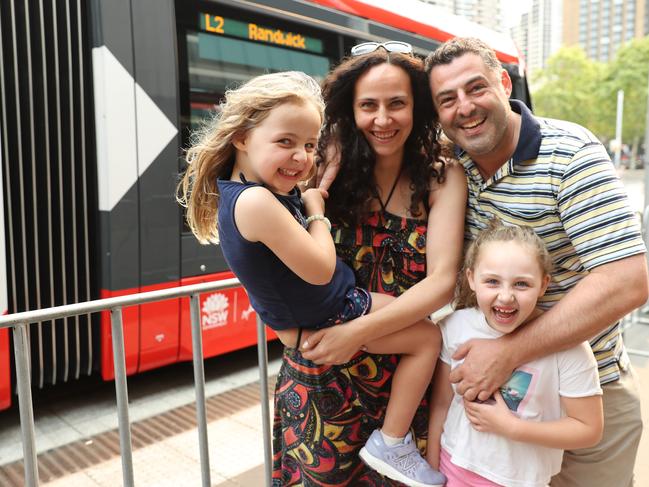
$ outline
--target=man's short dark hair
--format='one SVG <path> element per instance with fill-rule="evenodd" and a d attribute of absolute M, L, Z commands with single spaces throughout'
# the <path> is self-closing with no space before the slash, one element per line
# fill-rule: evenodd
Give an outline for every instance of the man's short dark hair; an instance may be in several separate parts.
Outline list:
<path fill-rule="evenodd" d="M 428 75 L 435 66 L 451 64 L 450 63 L 455 59 L 460 57 L 465 54 L 474 54 L 480 57 L 488 68 L 497 71 L 501 70 L 502 66 L 496 55 L 495 51 L 480 39 L 471 37 L 456 37 L 445 42 L 434 51 L 429 54 L 425 61 L 425 70 Z"/>

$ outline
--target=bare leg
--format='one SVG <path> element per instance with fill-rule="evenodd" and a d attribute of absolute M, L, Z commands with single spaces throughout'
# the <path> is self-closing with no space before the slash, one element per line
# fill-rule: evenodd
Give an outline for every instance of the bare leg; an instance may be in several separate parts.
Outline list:
<path fill-rule="evenodd" d="M 450 370 L 450 365 L 439 360 L 434 375 L 430 401 L 427 452 L 427 460 L 432 467 L 438 469 L 440 461 L 441 441 L 441 437 L 448 410 L 454 394 L 449 378 Z"/>
<path fill-rule="evenodd" d="M 441 335 L 437 326 L 428 320 L 423 320 L 399 331 L 366 344 L 368 352 L 380 354 L 392 353 L 401 354 L 399 364 L 393 376 L 391 393 L 382 429 L 385 434 L 394 437 L 402 437 L 406 435 L 416 411 L 427 388 L 431 381 L 441 346 Z M 372 311 L 388 304 L 393 298 L 383 295 L 372 293 Z"/>

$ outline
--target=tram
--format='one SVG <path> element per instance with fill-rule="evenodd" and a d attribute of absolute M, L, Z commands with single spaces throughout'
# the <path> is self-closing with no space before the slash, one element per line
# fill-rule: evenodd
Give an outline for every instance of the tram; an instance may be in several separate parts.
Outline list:
<path fill-rule="evenodd" d="M 0 48 L 1 162 L 0 312 L 10 313 L 233 277 L 216 245 L 200 246 L 184 224 L 183 212 L 173 197 L 192 129 L 214 110 L 226 89 L 261 73 L 300 69 L 320 80 L 358 42 L 396 40 L 412 43 L 416 53 L 423 56 L 454 35 L 477 35 L 493 46 L 514 82 L 514 97 L 529 102 L 523 64 L 510 38 L 459 18 L 439 13 L 433 6 L 413 0 L 28 0 L 5 0 L 0 11 Z M 109 314 L 105 313 L 29 325 L 32 383 L 41 388 L 97 373 L 109 381 L 113 376 Z M 127 374 L 132 374 L 192 358 L 188 301 L 177 299 L 126 308 L 123 314 Z M 201 296 L 201 318 L 206 358 L 252 345 L 256 340 L 255 314 L 242 287 Z M 10 333 L 0 329 L 0 409 L 9 407 L 12 400 L 13 363 Z"/>

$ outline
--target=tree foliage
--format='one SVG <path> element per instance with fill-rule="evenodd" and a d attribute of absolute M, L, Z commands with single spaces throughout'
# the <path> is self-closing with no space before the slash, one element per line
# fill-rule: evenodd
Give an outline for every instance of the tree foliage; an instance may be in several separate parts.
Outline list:
<path fill-rule="evenodd" d="M 553 56 L 548 59 L 546 68 L 536 72 L 532 80 L 532 99 L 535 113 L 541 116 L 566 120 L 581 124 L 597 134 L 603 134 L 608 132 L 609 126 L 615 126 L 615 110 L 609 123 L 601 107 L 602 99 L 602 83 L 606 70 L 603 64 L 588 59 L 581 47 L 562 47 Z"/>
<path fill-rule="evenodd" d="M 614 60 L 606 64 L 589 60 L 581 48 L 576 46 L 562 48 L 547 60 L 547 68 L 537 71 L 533 76 L 531 86 L 533 104 L 537 115 L 568 120 L 581 124 L 588 128 L 603 140 L 609 140 L 615 137 L 617 90 L 624 89 L 623 141 L 629 143 L 642 137 L 645 130 L 647 103 L 649 60 L 649 37 L 633 40 L 619 49 Z"/>
<path fill-rule="evenodd" d="M 635 39 L 620 48 L 615 58 L 608 66 L 605 83 L 611 92 L 616 92 L 621 88 L 624 92 L 623 133 L 623 140 L 631 142 L 631 140 L 643 137 L 645 131 L 647 102 L 649 62 L 649 36 L 639 39 Z"/>

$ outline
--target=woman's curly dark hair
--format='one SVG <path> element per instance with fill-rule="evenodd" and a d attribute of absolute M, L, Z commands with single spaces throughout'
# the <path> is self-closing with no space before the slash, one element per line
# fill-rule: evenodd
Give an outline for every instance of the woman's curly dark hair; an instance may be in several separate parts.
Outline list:
<path fill-rule="evenodd" d="M 409 179 L 412 192 L 410 211 L 412 215 L 419 216 L 422 202 L 426 208 L 431 179 L 436 179 L 440 184 L 444 177 L 444 163 L 440 156 L 438 117 L 433 105 L 427 77 L 422 60 L 412 55 L 386 52 L 382 47 L 373 52 L 362 56 L 345 58 L 323 81 L 323 95 L 326 105 L 324 123 L 317 149 L 316 161 L 326 161 L 327 148 L 332 144 L 340 149 L 340 169 L 329 190 L 330 196 L 327 201 L 327 213 L 333 220 L 349 225 L 355 225 L 362 215 L 368 211 L 371 200 L 379 197 L 374 174 L 376 156 L 363 134 L 356 126 L 354 115 L 354 91 L 357 80 L 373 67 L 386 63 L 402 68 L 410 78 L 413 97 L 413 128 L 405 144 L 402 171 Z"/>

